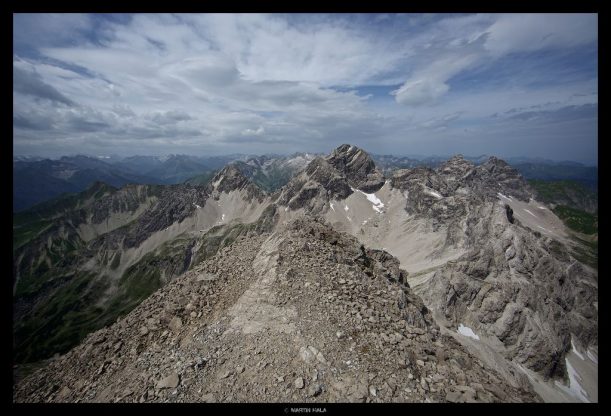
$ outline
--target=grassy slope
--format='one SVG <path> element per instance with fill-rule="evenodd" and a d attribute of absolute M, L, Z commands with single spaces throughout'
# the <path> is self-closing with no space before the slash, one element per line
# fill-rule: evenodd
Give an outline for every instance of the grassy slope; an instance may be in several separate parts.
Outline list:
<path fill-rule="evenodd" d="M 558 205 L 552 211 L 571 229 L 580 233 L 591 235 L 598 232 L 598 216 L 586 212 L 581 210 L 562 205 Z"/>
<path fill-rule="evenodd" d="M 553 209 L 554 213 L 572 230 L 584 234 L 591 235 L 598 232 L 598 214 L 586 212 L 583 208 L 585 206 L 597 204 L 597 197 L 596 192 L 580 183 L 575 181 L 569 180 L 548 181 L 544 180 L 529 180 L 528 183 L 537 192 L 537 199 L 543 202 L 556 205 Z"/>
<path fill-rule="evenodd" d="M 536 190 L 538 199 L 546 203 L 555 205 L 553 211 L 572 232 L 572 238 L 575 243 L 570 249 L 571 255 L 580 262 L 598 270 L 598 212 L 590 213 L 580 208 L 590 205 L 597 205 L 597 195 L 595 190 L 591 189 L 579 182 L 571 180 L 556 180 L 552 181 L 542 180 L 528 180 L 529 184 Z"/>
<path fill-rule="evenodd" d="M 77 194 L 64 194 L 49 201 L 42 202 L 26 210 L 13 214 L 13 251 L 31 241 L 51 226 L 54 222 L 53 220 L 68 212 L 73 210 L 89 201 L 94 201 L 107 193 L 115 191 L 116 189 L 108 185 L 101 183 L 96 183 L 86 190 Z"/>
<path fill-rule="evenodd" d="M 596 190 L 586 186 L 582 183 L 572 180 L 555 180 L 551 181 L 547 180 L 529 179 L 528 184 L 536 190 L 538 199 L 543 202 L 564 205 L 574 208 L 584 210 L 585 206 L 593 205 L 597 205 L 597 194 Z"/>

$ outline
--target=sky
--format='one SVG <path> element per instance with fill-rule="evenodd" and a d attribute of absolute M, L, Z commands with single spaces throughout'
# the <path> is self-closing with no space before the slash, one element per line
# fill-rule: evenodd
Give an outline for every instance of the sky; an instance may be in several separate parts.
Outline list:
<path fill-rule="evenodd" d="M 342 143 L 354 144 L 373 154 L 414 155 L 495 155 L 501 157 L 525 156 L 597 164 L 598 152 L 598 16 L 594 14 L 328 14 L 13 14 L 13 154 L 55 157 L 66 154 L 117 155 L 191 154 L 200 156 L 240 153 L 253 154 L 307 152 L 328 152 Z"/>

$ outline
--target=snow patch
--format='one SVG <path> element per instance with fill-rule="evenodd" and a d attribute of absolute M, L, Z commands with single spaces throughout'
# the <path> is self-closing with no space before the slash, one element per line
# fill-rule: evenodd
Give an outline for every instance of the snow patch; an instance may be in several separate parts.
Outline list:
<path fill-rule="evenodd" d="M 348 212 L 349 208 L 346 204 L 344 208 L 346 212 L 347 210 Z"/>
<path fill-rule="evenodd" d="M 506 196 L 499 192 L 498 191 L 497 195 L 503 198 L 508 199 L 510 200 L 511 198 Z"/>
<path fill-rule="evenodd" d="M 577 372 L 568 359 L 565 359 L 565 361 L 569 378 L 569 385 L 567 386 L 556 380 L 555 384 L 567 393 L 577 398 L 583 402 L 589 403 L 590 401 L 587 394 L 583 389 L 580 384 L 581 378 Z"/>
<path fill-rule="evenodd" d="M 364 225 L 369 221 L 366 220 L 365 219 L 362 223 L 362 225 Z"/>
<path fill-rule="evenodd" d="M 542 229 L 546 231 L 550 231 L 549 230 L 541 226 L 537 225 L 537 227 Z"/>
<path fill-rule="evenodd" d="M 201 205 L 200 207 L 199 205 L 194 203 L 194 206 L 195 204 L 196 208 L 201 209 Z"/>
<path fill-rule="evenodd" d="M 359 192 L 366 196 L 367 199 L 372 203 L 372 207 L 376 212 L 381 213 L 385 205 L 384 204 L 375 194 L 376 193 L 369 194 L 359 190 Z"/>
<path fill-rule="evenodd" d="M 583 380 L 576 370 L 572 365 L 569 359 L 567 354 L 565 361 L 569 378 L 569 385 L 567 386 L 562 383 L 558 381 L 555 381 L 555 385 L 557 386 L 567 393 L 577 398 L 583 402 L 590 402 L 587 392 L 582 388 L 580 384 Z M 575 347 L 575 345 L 571 335 L 571 351 L 575 353 L 580 359 L 585 360 L 583 356 Z"/>
<path fill-rule="evenodd" d="M 525 211 L 531 215 L 536 218 L 536 215 L 532 213 L 532 212 L 527 209 L 524 209 L 524 211 Z"/>
<path fill-rule="evenodd" d="M 428 188 L 425 188 L 425 193 L 427 193 L 429 195 L 436 197 L 437 199 L 441 199 L 442 197 L 442 195 L 441 195 L 437 192 Z"/>
<path fill-rule="evenodd" d="M 596 364 L 598 364 L 597 357 L 588 349 L 586 352 L 586 354 L 590 360 Z"/>
<path fill-rule="evenodd" d="M 542 206 L 538 206 L 539 209 L 545 209 L 543 210 L 548 209 L 546 207 Z"/>
<path fill-rule="evenodd" d="M 225 214 L 222 214 L 221 222 L 222 220 L 223 222 L 225 218 Z"/>
<path fill-rule="evenodd" d="M 333 211 L 335 211 L 334 206 L 334 204 L 332 203 L 330 203 L 330 206 Z"/>
<path fill-rule="evenodd" d="M 285 207 L 285 212 L 289 211 L 288 210 L 288 207 Z"/>
<path fill-rule="evenodd" d="M 585 358 L 578 350 L 575 346 L 572 336 L 571 337 L 571 344 L 572 350 L 581 360 L 585 360 Z"/>
<path fill-rule="evenodd" d="M 463 335 L 469 337 L 479 340 L 479 336 L 475 334 L 471 328 L 465 326 L 461 323 L 458 328 L 458 332 Z"/>

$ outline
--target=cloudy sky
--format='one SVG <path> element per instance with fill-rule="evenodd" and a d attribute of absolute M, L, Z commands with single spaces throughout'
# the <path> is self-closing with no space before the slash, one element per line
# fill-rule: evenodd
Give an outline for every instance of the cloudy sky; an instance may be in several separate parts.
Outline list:
<path fill-rule="evenodd" d="M 142 14 L 138 15 L 16 14 L 13 20 L 13 113 L 14 153 L 56 157 L 63 154 L 195 154 L 325 152 L 342 143 L 355 144 L 377 154 L 468 155 L 528 156 L 596 163 L 598 134 L 598 16 L 590 14 L 534 14 L 330 15 Z"/>

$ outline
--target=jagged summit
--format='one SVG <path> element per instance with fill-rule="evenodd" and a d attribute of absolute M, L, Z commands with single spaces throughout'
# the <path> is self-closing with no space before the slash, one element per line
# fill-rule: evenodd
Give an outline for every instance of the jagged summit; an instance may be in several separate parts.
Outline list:
<path fill-rule="evenodd" d="M 480 181 L 479 188 L 482 192 L 487 192 L 491 197 L 496 197 L 496 192 L 500 192 L 504 194 L 510 194 L 522 201 L 529 201 L 533 196 L 533 192 L 520 173 L 503 160 L 492 156 L 484 163 L 477 167 L 477 176 Z"/>
<path fill-rule="evenodd" d="M 323 157 L 316 157 L 301 173 L 290 181 L 278 194 L 277 203 L 293 210 L 305 208 L 309 211 L 319 211 L 328 199 L 344 199 L 352 193 L 351 187 L 348 180 L 345 175 L 336 169 Z"/>
<path fill-rule="evenodd" d="M 484 164 L 488 165 L 489 166 L 493 165 L 504 166 L 508 166 L 508 163 L 501 159 L 494 156 L 490 156 L 486 162 Z"/>
<path fill-rule="evenodd" d="M 368 193 L 373 193 L 377 191 L 384 185 L 385 179 L 383 175 L 377 168 L 374 162 L 367 152 L 353 145 L 344 144 L 333 150 L 331 154 L 325 157 L 317 157 L 313 159 L 302 173 L 291 180 L 280 192 L 277 201 L 280 205 L 286 206 L 292 210 L 305 208 L 309 211 L 318 212 L 330 199 L 343 200 L 350 196 L 355 189 Z"/>
<path fill-rule="evenodd" d="M 237 166 L 233 163 L 226 166 L 213 177 L 208 186 L 208 190 L 213 197 L 219 193 L 246 190 L 249 197 L 255 197 L 258 199 L 264 198 L 265 192 L 247 178 Z"/>
<path fill-rule="evenodd" d="M 462 154 L 457 154 L 442 164 L 436 171 L 448 178 L 456 187 L 461 185 L 459 182 L 463 182 L 473 171 L 475 169 L 475 165 L 464 158 Z"/>
<path fill-rule="evenodd" d="M 351 186 L 368 193 L 372 193 L 377 191 L 383 186 L 385 179 L 383 175 L 377 168 L 373 160 L 368 153 L 356 146 L 344 144 L 335 149 L 326 159 L 335 168 L 346 176 Z"/>

